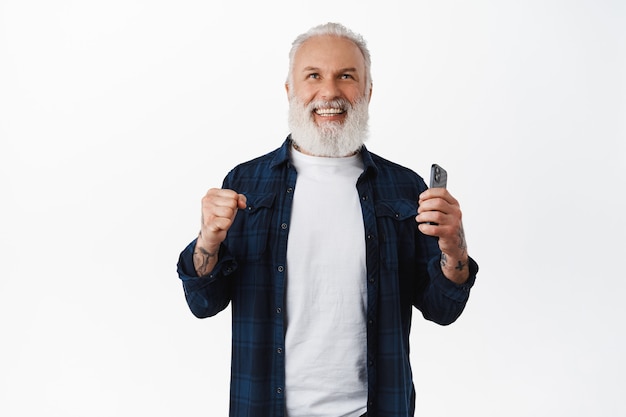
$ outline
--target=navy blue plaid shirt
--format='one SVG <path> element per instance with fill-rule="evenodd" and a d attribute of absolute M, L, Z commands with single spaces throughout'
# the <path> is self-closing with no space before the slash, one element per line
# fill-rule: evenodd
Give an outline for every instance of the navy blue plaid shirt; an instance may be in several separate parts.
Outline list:
<path fill-rule="evenodd" d="M 283 417 L 285 413 L 285 353 L 284 327 L 286 256 L 291 212 L 297 174 L 289 159 L 290 137 L 279 149 L 236 167 L 225 178 L 223 188 L 232 189 L 247 196 L 247 208 L 239 211 L 219 251 L 219 261 L 210 275 L 200 278 L 196 276 L 192 257 L 195 240 L 181 253 L 178 264 L 178 274 L 182 281 L 188 305 L 195 316 L 203 318 L 215 315 L 231 304 L 232 314 L 232 351 L 230 417 Z M 409 337 L 413 305 L 427 319 L 443 325 L 453 323 L 464 309 L 478 269 L 477 264 L 470 258 L 470 279 L 464 284 L 458 285 L 445 278 L 440 267 L 440 252 L 436 238 L 424 235 L 418 231 L 416 221 L 418 195 L 426 189 L 423 179 L 411 170 L 388 161 L 362 147 L 364 170 L 356 185 L 360 198 L 365 230 L 367 273 L 367 327 L 368 417 L 405 417 L 414 415 L 415 394 L 409 357 Z M 333 341 L 327 340 L 331 350 Z"/>

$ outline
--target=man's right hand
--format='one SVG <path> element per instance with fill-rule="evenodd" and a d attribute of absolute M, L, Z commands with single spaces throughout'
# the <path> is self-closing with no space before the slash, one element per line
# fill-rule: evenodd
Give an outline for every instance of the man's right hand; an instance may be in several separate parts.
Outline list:
<path fill-rule="evenodd" d="M 218 258 L 217 256 L 220 244 L 225 240 L 228 230 L 231 226 L 239 209 L 244 209 L 246 206 L 246 198 L 244 194 L 239 194 L 233 190 L 212 188 L 208 192 L 202 199 L 202 207 L 201 230 L 197 240 L 193 258 L 196 271 L 199 276 L 207 275 L 213 268 L 217 262 Z"/>

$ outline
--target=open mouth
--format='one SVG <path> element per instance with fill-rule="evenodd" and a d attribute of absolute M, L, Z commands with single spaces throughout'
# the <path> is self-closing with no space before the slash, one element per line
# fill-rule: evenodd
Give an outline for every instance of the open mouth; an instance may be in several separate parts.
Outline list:
<path fill-rule="evenodd" d="M 345 110 L 341 108 L 316 108 L 315 110 L 314 108 L 314 113 L 320 116 L 324 117 L 328 117 L 340 115 L 345 113 Z"/>

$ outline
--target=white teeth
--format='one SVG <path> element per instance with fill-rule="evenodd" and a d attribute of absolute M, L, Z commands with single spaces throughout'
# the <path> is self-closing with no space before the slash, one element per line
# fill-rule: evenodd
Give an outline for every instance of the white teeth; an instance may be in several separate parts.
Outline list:
<path fill-rule="evenodd" d="M 322 109 L 316 109 L 315 112 L 317 114 L 323 116 L 333 115 L 340 114 L 344 112 L 344 110 L 339 108 L 326 108 Z"/>

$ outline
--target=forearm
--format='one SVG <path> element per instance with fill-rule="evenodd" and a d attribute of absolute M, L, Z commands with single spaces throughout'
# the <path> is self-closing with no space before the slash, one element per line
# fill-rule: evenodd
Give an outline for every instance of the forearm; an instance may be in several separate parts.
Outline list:
<path fill-rule="evenodd" d="M 470 275 L 469 266 L 469 258 L 467 250 L 467 245 L 463 227 L 461 226 L 457 234 L 457 244 L 453 246 L 445 246 L 442 250 L 440 261 L 440 266 L 445 277 L 456 284 L 462 284 L 467 281 Z"/>
<path fill-rule="evenodd" d="M 221 311 L 227 306 L 230 301 L 230 286 L 231 280 L 225 274 L 230 274 L 234 269 L 231 258 L 228 253 L 221 254 L 222 264 L 218 264 L 212 267 L 210 274 L 200 277 L 197 274 L 194 264 L 194 253 L 196 250 L 196 241 L 192 241 L 180 255 L 177 267 L 178 274 L 183 284 L 186 299 L 190 309 L 195 316 L 202 318 L 214 315 Z"/>
<path fill-rule="evenodd" d="M 417 295 L 417 301 L 416 305 L 422 312 L 425 318 L 440 324 L 446 325 L 455 321 L 462 312 L 469 297 L 470 290 L 474 283 L 478 270 L 478 266 L 475 261 L 470 258 L 467 259 L 467 263 L 464 267 L 469 277 L 462 283 L 455 282 L 447 277 L 444 273 L 440 260 L 433 258 L 428 266 L 429 284 L 421 291 Z"/>
<path fill-rule="evenodd" d="M 198 277 L 203 277 L 209 275 L 219 261 L 219 251 L 221 243 L 207 241 L 204 237 L 202 231 L 200 231 L 193 250 L 193 264 Z"/>
<path fill-rule="evenodd" d="M 211 248 L 205 245 L 201 241 L 201 234 L 195 244 L 193 255 L 193 264 L 198 277 L 208 276 L 217 264 L 219 259 L 218 254 L 219 250 L 219 246 Z"/>

